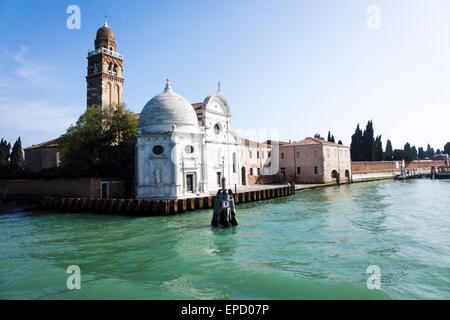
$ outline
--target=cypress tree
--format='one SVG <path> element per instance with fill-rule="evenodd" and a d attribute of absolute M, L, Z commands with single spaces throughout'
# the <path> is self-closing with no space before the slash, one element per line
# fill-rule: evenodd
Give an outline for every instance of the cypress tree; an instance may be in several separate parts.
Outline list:
<path fill-rule="evenodd" d="M 386 154 L 391 154 L 393 151 L 392 145 L 390 140 L 387 140 L 386 147 Z"/>
<path fill-rule="evenodd" d="M 418 152 L 415 146 L 414 145 L 411 149 L 411 150 L 410 154 L 411 153 L 412 160 L 417 160 L 418 158 Z"/>
<path fill-rule="evenodd" d="M 362 131 L 360 128 L 359 124 L 358 124 L 354 134 L 352 135 L 351 139 L 351 143 L 350 147 L 351 157 L 352 161 L 361 161 L 363 160 L 362 149 L 363 138 Z"/>
<path fill-rule="evenodd" d="M 419 147 L 418 152 L 418 159 L 420 160 L 424 160 L 425 158 L 425 153 L 423 148 L 421 147 Z"/>
<path fill-rule="evenodd" d="M 432 158 L 434 155 L 434 148 L 432 148 L 428 143 L 427 148 L 427 150 L 425 154 L 427 158 L 432 159 Z"/>
<path fill-rule="evenodd" d="M 363 147 L 362 152 L 363 156 L 363 160 L 367 161 L 371 161 L 375 160 L 376 155 L 376 149 L 374 137 L 373 123 L 372 121 L 368 121 L 366 128 L 363 134 Z"/>
<path fill-rule="evenodd" d="M 375 156 L 375 160 L 380 161 L 384 160 L 383 159 L 383 150 L 381 138 L 381 135 L 380 135 L 376 137 L 375 143 L 376 149 Z"/>
<path fill-rule="evenodd" d="M 335 139 L 333 134 L 331 137 L 331 138 L 330 142 L 335 143 Z"/>
<path fill-rule="evenodd" d="M 23 169 L 23 157 L 21 141 L 20 137 L 19 137 L 14 144 L 11 154 L 10 159 L 10 168 L 15 171 L 19 171 Z"/>
<path fill-rule="evenodd" d="M 329 130 L 328 132 L 327 141 L 330 142 L 331 142 L 331 134 Z"/>

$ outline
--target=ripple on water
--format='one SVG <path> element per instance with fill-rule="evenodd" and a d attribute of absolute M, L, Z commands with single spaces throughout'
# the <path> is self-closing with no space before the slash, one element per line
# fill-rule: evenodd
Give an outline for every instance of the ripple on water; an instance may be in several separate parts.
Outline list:
<path fill-rule="evenodd" d="M 450 230 L 449 199 L 450 183 L 427 180 L 402 182 L 380 182 L 355 184 L 300 192 L 296 196 L 240 205 L 238 209 L 239 226 L 228 230 L 210 228 L 211 211 L 204 210 L 173 217 L 135 218 L 81 214 L 25 214 L 18 212 L 0 216 L 0 298 L 61 299 L 290 299 L 383 299 L 387 298 L 418 299 L 450 298 L 448 291 L 450 274 L 449 241 Z M 66 267 L 73 264 L 79 265 L 82 271 L 82 291 L 68 291 L 65 287 L 67 276 Z M 382 291 L 371 291 L 366 288 L 366 268 L 371 265 L 380 265 L 382 276 Z"/>

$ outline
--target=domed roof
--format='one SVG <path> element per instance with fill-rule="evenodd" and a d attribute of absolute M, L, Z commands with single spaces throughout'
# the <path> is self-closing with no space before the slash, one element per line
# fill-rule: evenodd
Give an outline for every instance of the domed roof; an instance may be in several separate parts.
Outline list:
<path fill-rule="evenodd" d="M 177 93 L 173 92 L 169 80 L 167 82 L 164 92 L 161 93 L 152 98 L 144 107 L 141 113 L 139 121 L 139 128 L 141 133 L 149 133 L 161 131 L 172 131 L 174 124 L 177 129 L 178 128 L 188 127 L 194 129 L 198 129 L 198 118 L 191 104 L 184 98 Z"/>
<path fill-rule="evenodd" d="M 106 40 L 110 40 L 115 41 L 115 39 L 113 31 L 108 27 L 106 18 L 105 17 L 105 22 L 103 27 L 99 28 L 96 35 L 96 39 L 98 40 L 102 39 Z"/>

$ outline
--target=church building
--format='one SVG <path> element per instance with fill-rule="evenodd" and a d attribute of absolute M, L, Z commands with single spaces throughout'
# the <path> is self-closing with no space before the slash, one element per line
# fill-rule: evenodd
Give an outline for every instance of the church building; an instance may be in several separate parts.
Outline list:
<path fill-rule="evenodd" d="M 227 101 L 220 91 L 220 84 L 217 92 L 205 98 L 204 102 L 192 105 L 183 97 L 173 91 L 168 79 L 164 91 L 151 99 L 144 107 L 140 116 L 138 133 L 136 137 L 136 189 L 135 194 L 137 199 L 170 199 L 183 198 L 196 195 L 206 195 L 217 190 L 220 186 L 222 178 L 225 175 L 227 188 L 242 185 L 241 168 L 245 161 L 241 146 L 241 140 L 231 129 L 231 111 Z"/>

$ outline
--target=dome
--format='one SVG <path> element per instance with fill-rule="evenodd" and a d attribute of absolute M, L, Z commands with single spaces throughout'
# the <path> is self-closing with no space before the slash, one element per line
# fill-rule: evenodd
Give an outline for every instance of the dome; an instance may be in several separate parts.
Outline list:
<path fill-rule="evenodd" d="M 114 34 L 112 30 L 108 27 L 106 26 L 104 26 L 97 30 L 96 40 L 108 40 L 115 41 Z"/>
<path fill-rule="evenodd" d="M 172 131 L 174 124 L 177 128 L 190 127 L 191 129 L 198 128 L 198 120 L 197 115 L 192 106 L 188 101 L 177 93 L 173 92 L 169 80 L 167 82 L 164 92 L 161 93 L 152 98 L 144 107 L 140 115 L 139 126 L 141 133 L 148 133 L 162 131 Z"/>

